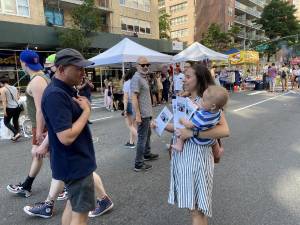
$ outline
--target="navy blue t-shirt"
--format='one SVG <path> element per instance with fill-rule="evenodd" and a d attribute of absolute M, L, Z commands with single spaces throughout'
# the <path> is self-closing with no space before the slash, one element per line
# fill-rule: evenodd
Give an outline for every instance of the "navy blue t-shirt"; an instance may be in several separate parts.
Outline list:
<path fill-rule="evenodd" d="M 67 129 L 71 128 L 73 123 L 79 118 L 82 113 L 82 110 L 76 102 L 71 98 L 76 96 L 76 90 L 63 82 L 55 78 L 53 78 L 51 83 L 48 86 L 44 92 L 42 100 L 42 109 L 48 130 L 50 149 L 50 160 L 53 178 L 55 179 L 64 181 L 78 179 L 85 177 L 95 171 L 96 165 L 95 155 L 91 132 L 87 124 L 78 137 L 71 145 L 67 146 L 60 142 L 56 134 Z"/>

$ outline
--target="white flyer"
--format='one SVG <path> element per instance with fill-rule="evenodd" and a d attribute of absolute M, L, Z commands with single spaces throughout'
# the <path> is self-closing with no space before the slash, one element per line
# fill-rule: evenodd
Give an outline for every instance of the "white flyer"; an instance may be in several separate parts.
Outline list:
<path fill-rule="evenodd" d="M 164 107 L 162 111 L 160 113 L 156 119 L 156 125 L 155 132 L 160 136 L 161 136 L 167 125 L 172 119 L 173 117 L 173 115 L 170 110 L 166 107 Z"/>
<path fill-rule="evenodd" d="M 176 112 L 174 112 L 174 127 L 177 129 L 184 128 L 184 127 L 179 121 L 180 118 L 186 118 L 186 98 L 177 96 L 176 98 L 176 102 L 175 104 L 176 108 Z"/>
<path fill-rule="evenodd" d="M 193 102 L 190 98 L 186 98 L 186 119 L 190 120 L 192 116 L 198 108 L 199 108 L 197 104 Z"/>

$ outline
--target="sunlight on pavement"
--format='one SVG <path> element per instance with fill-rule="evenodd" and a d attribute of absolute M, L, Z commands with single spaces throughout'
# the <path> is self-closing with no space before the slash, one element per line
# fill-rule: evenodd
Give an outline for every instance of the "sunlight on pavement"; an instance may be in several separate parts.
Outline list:
<path fill-rule="evenodd" d="M 300 169 L 291 169 L 289 170 L 284 174 L 279 177 L 272 192 L 274 199 L 286 209 L 290 212 L 298 212 L 297 215 L 299 215 L 300 203 L 300 197 L 299 199 L 300 191 Z"/>

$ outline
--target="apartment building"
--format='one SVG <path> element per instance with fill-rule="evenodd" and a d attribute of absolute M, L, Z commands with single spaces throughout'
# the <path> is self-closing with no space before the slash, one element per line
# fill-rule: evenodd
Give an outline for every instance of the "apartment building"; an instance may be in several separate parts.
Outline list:
<path fill-rule="evenodd" d="M 210 24 L 215 23 L 219 24 L 224 31 L 227 31 L 231 26 L 236 25 L 241 26 L 241 31 L 236 41 L 240 44 L 240 47 L 246 47 L 252 42 L 250 41 L 265 39 L 264 32 L 261 28 L 253 23 L 253 20 L 260 18 L 263 9 L 270 0 L 200 0 L 159 0 L 158 3 L 160 13 L 165 12 L 170 15 L 171 29 L 171 39 L 178 39 L 189 44 L 193 43 L 195 41 L 200 41 L 203 35 L 207 30 Z"/>
<path fill-rule="evenodd" d="M 95 0 L 95 7 L 97 7 L 101 13 L 101 22 L 102 24 L 100 30 L 101 31 L 117 34 L 123 34 L 131 36 L 137 36 L 142 38 L 155 39 L 159 39 L 158 12 L 157 1 L 145 0 Z M 84 0 L 0 0 L 0 21 L 4 21 L 36 25 L 40 25 L 64 27 L 71 27 L 73 24 L 71 13 L 72 9 L 77 6 L 82 4 Z"/>

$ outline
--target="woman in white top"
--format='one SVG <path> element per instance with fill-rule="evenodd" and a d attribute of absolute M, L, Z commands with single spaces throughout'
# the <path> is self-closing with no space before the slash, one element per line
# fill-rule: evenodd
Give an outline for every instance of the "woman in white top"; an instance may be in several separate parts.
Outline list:
<path fill-rule="evenodd" d="M 8 78 L 4 77 L 0 79 L 0 91 L 3 108 L 4 114 L 4 123 L 7 128 L 12 131 L 14 136 L 13 136 L 11 140 L 15 141 L 21 137 L 20 133 L 19 132 L 19 122 L 18 122 L 21 111 L 19 107 L 19 105 L 17 101 L 19 100 L 19 94 L 17 88 L 8 84 L 9 80 Z M 13 125 L 11 124 L 11 120 L 13 120 Z"/>
<path fill-rule="evenodd" d="M 131 100 L 131 96 L 130 83 L 133 76 L 137 70 L 135 69 L 137 68 L 130 68 L 127 72 L 124 78 L 123 90 L 124 94 L 123 96 L 124 108 L 124 114 L 125 120 L 130 132 L 129 143 L 128 141 L 125 145 L 125 147 L 131 148 L 135 148 L 135 142 L 137 137 L 137 133 L 134 113 L 132 104 Z"/>

